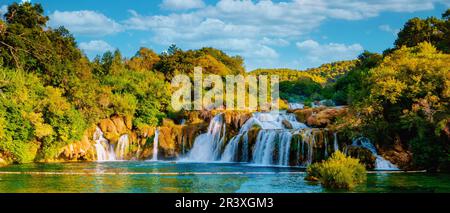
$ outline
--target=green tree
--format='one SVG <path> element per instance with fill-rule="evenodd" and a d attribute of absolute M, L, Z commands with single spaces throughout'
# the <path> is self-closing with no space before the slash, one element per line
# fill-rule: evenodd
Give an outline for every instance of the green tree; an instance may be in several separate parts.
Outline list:
<path fill-rule="evenodd" d="M 450 47 L 449 38 L 448 34 L 450 29 L 450 22 L 448 17 L 449 11 L 448 9 L 442 16 L 443 20 L 435 17 L 430 17 L 425 19 L 415 18 L 409 20 L 404 26 L 402 30 L 398 33 L 398 37 L 395 43 L 397 49 L 403 46 L 412 47 L 417 45 L 422 42 L 428 42 L 432 44 L 440 50 L 447 53 L 450 53 Z"/>

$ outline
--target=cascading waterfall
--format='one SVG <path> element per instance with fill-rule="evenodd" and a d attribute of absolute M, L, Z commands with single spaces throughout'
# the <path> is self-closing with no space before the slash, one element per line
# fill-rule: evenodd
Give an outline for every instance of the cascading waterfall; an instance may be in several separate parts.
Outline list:
<path fill-rule="evenodd" d="M 313 161 L 314 151 L 314 146 L 316 142 L 315 137 L 313 130 L 314 129 L 304 129 L 306 130 L 300 131 L 300 133 L 302 140 L 302 156 L 306 156 L 306 161 L 304 162 L 304 166 L 310 165 Z M 307 152 L 306 154 L 305 152 L 305 147 L 306 145 L 308 149 L 306 150 Z"/>
<path fill-rule="evenodd" d="M 155 133 L 153 143 L 153 152 L 152 161 L 157 161 L 158 159 L 158 151 L 159 135 L 159 130 L 156 130 Z"/>
<path fill-rule="evenodd" d="M 181 160 L 202 162 L 215 161 L 220 160 L 224 143 L 225 143 L 226 126 L 224 122 L 223 114 L 217 114 L 211 121 L 208 127 L 207 133 L 202 134 L 196 137 L 192 148 L 187 155 L 187 157 Z"/>
<path fill-rule="evenodd" d="M 281 165 L 285 166 L 289 165 L 289 161 L 292 133 L 296 129 L 308 128 L 306 125 L 297 121 L 294 114 L 274 112 L 257 112 L 248 120 L 247 120 L 241 128 L 239 133 L 229 141 L 222 156 L 221 161 L 226 162 L 238 162 L 236 161 L 246 162 L 250 161 L 255 164 L 268 165 Z M 257 126 L 261 129 L 258 133 L 255 146 L 253 148 L 252 159 L 249 159 L 249 153 L 248 134 L 250 129 L 255 126 Z M 287 128 L 284 123 L 289 123 L 293 130 Z M 239 143 L 242 143 L 242 152 L 239 148 Z M 241 152 L 241 159 L 238 157 Z M 275 151 L 277 154 L 273 155 Z"/>
<path fill-rule="evenodd" d="M 339 150 L 338 141 L 337 133 L 335 131 L 333 134 L 334 139 L 334 143 L 333 148 L 334 146 L 334 151 L 338 151 Z"/>
<path fill-rule="evenodd" d="M 328 156 L 328 141 L 327 137 L 324 137 L 324 147 L 325 145 L 324 150 L 324 155 L 326 159 Z"/>
<path fill-rule="evenodd" d="M 289 164 L 290 147 L 291 143 L 292 135 L 291 133 L 287 131 L 284 131 L 279 134 L 279 155 L 278 159 L 279 159 L 278 165 L 281 165 L 288 166 Z"/>
<path fill-rule="evenodd" d="M 113 144 L 109 144 L 109 141 L 103 136 L 104 134 L 99 127 L 96 127 L 96 130 L 93 135 L 93 139 L 96 143 L 95 145 L 97 156 L 97 161 L 112 161 L 116 160 L 116 156 L 114 150 Z"/>
<path fill-rule="evenodd" d="M 289 105 L 288 105 L 290 110 L 302 109 L 304 108 L 304 104 L 302 103 L 289 103 Z"/>
<path fill-rule="evenodd" d="M 253 154 L 253 163 L 257 164 L 266 165 L 272 165 L 273 163 L 273 152 L 275 148 L 275 140 L 279 139 L 278 138 L 278 135 L 276 131 L 264 130 L 260 130 L 257 137 L 256 143 Z"/>
<path fill-rule="evenodd" d="M 124 135 L 123 135 L 119 138 L 116 150 L 117 155 L 117 159 L 120 160 L 125 160 L 126 156 L 128 152 L 129 144 L 129 138 L 127 134 L 126 134 Z"/>
<path fill-rule="evenodd" d="M 368 138 L 364 137 L 360 137 L 355 139 L 354 139 L 352 143 L 352 146 L 355 146 L 364 148 L 372 152 L 372 154 L 376 157 L 375 168 L 375 169 L 380 170 L 398 170 L 398 167 L 393 164 L 387 160 L 382 157 L 383 156 L 378 155 L 377 151 L 375 147 Z"/>
<path fill-rule="evenodd" d="M 304 124 L 297 121 L 294 114 L 283 112 L 279 113 L 265 112 L 255 112 L 241 127 L 239 133 L 230 139 L 228 143 L 225 142 L 226 127 L 223 114 L 218 114 L 211 120 L 206 133 L 200 135 L 195 138 L 194 144 L 185 157 L 181 159 L 185 161 L 208 162 L 214 161 L 229 162 L 245 162 L 262 165 L 276 165 L 283 166 L 296 165 L 305 167 L 311 164 L 316 160 L 326 158 L 333 152 L 339 150 L 338 138 L 337 133 L 333 133 L 331 138 L 328 130 L 312 128 L 308 127 Z M 376 169 L 397 169 L 397 167 L 377 154 L 375 147 L 366 139 L 360 138 L 353 141 L 353 146 L 360 146 L 369 149 L 376 157 Z M 256 130 L 257 132 L 256 138 L 252 138 L 252 143 L 249 142 L 249 132 Z"/>

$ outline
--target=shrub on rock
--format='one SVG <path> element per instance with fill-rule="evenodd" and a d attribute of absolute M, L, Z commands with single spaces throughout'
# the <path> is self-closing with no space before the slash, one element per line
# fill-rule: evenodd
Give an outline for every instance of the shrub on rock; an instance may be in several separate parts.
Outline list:
<path fill-rule="evenodd" d="M 327 188 L 342 189 L 352 189 L 358 184 L 363 183 L 366 179 L 366 170 L 364 165 L 360 163 L 358 159 L 351 158 L 346 156 L 341 152 L 337 151 L 327 160 L 319 163 L 315 163 L 311 165 L 307 168 L 307 175 L 306 179 L 312 181 L 319 181 L 323 186 Z"/>

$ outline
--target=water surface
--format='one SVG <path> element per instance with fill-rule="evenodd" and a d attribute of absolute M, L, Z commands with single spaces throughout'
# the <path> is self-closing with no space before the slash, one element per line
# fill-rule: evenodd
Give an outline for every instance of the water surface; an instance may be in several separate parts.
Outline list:
<path fill-rule="evenodd" d="M 0 192 L 131 192 L 136 193 L 159 192 L 223 192 L 228 193 L 235 192 L 252 193 L 289 193 L 337 192 L 324 189 L 320 184 L 312 183 L 304 180 L 305 174 L 304 169 L 288 167 L 265 167 L 234 163 L 203 163 L 181 162 L 125 161 L 121 162 L 108 162 L 58 163 L 13 165 L 0 168 Z M 359 186 L 351 192 L 450 192 L 450 174 L 443 174 L 384 172 L 374 172 L 368 174 L 368 179 L 366 183 Z"/>

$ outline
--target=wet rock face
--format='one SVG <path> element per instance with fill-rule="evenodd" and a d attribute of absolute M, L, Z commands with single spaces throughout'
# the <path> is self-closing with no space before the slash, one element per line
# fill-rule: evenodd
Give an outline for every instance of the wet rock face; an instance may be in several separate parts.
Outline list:
<path fill-rule="evenodd" d="M 293 129 L 293 127 L 291 123 L 287 120 L 283 120 L 282 122 L 283 126 L 287 129 Z"/>
<path fill-rule="evenodd" d="M 396 165 L 401 169 L 409 170 L 412 169 L 416 169 L 412 167 L 412 156 L 413 158 L 411 151 L 410 151 L 401 144 L 399 140 L 396 140 L 393 146 L 385 147 L 378 147 L 378 149 L 380 153 L 383 157 Z"/>
<path fill-rule="evenodd" d="M 361 163 L 365 164 L 367 169 L 374 169 L 375 167 L 376 157 L 374 156 L 370 150 L 360 147 L 352 146 L 350 145 L 346 147 L 347 153 L 347 155 L 351 156 L 351 157 L 359 159 Z"/>
<path fill-rule="evenodd" d="M 69 160 L 95 160 L 96 158 L 96 154 L 93 148 L 93 145 L 89 138 L 89 137 L 91 130 L 87 130 L 85 134 L 83 136 L 81 140 L 81 141 L 70 144 L 64 147 L 62 152 L 60 156 L 60 159 Z"/>
<path fill-rule="evenodd" d="M 188 111 L 181 117 L 186 120 L 184 124 L 177 124 L 174 120 L 168 119 L 164 119 L 160 127 L 156 127 L 146 126 L 139 129 L 134 129 L 130 118 L 123 116 L 113 116 L 110 118 L 101 120 L 97 125 L 103 133 L 104 138 L 111 144 L 117 147 L 119 139 L 122 135 L 127 135 L 129 141 L 124 158 L 126 160 L 136 159 L 141 160 L 151 158 L 153 153 L 153 139 L 157 128 L 159 129 L 160 134 L 158 138 L 158 157 L 162 159 L 174 159 L 188 152 L 192 147 L 196 137 L 206 131 L 210 120 L 216 113 L 224 113 L 224 118 L 227 130 L 227 139 L 233 137 L 239 130 L 244 123 L 251 117 L 251 113 L 247 112 L 243 112 L 227 111 L 223 112 L 217 111 Z M 93 161 L 97 160 L 95 142 L 93 137 L 96 127 L 95 125 L 87 130 L 81 140 L 68 145 L 62 148 L 60 155 L 58 156 L 58 160 L 70 161 L 85 160 Z"/>

